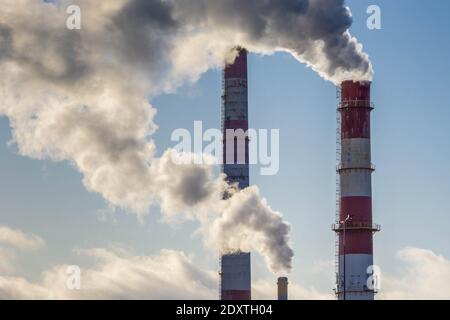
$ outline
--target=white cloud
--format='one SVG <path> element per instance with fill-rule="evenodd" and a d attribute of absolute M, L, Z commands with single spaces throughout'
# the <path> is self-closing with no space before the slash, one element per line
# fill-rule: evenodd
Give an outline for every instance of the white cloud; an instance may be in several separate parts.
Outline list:
<path fill-rule="evenodd" d="M 9 227 L 4 225 L 0 225 L 0 245 L 7 245 L 18 249 L 25 250 L 35 250 L 40 248 L 44 246 L 45 244 L 44 240 L 37 236 L 32 234 L 27 234 L 17 229 L 13 229 Z"/>
<path fill-rule="evenodd" d="M 161 250 L 157 255 L 149 256 L 140 256 L 120 247 L 106 249 L 102 248 L 96 248 L 84 250 L 75 250 L 80 256 L 93 258 L 94 262 L 91 266 L 81 266 L 81 290 L 69 290 L 66 286 L 68 265 L 56 265 L 43 272 L 41 279 L 36 282 L 31 282 L 20 276 L 0 276 L 0 299 L 201 299 L 218 299 L 219 295 L 218 287 L 219 279 L 218 270 L 202 270 L 194 263 L 193 258 L 181 252 L 167 249 Z M 274 277 L 274 280 L 259 280 L 253 283 L 253 295 L 255 299 L 276 299 L 276 281 Z M 294 284 L 290 284 L 290 295 L 292 299 L 325 299 L 332 297 L 328 294 L 322 294 L 313 288 L 306 289 Z"/>
<path fill-rule="evenodd" d="M 396 258 L 401 262 L 398 275 L 387 274 L 383 274 L 380 293 L 378 299 L 450 299 L 450 261 L 441 255 L 439 255 L 430 250 L 410 247 L 399 251 Z"/>
<path fill-rule="evenodd" d="M 204 271 L 195 266 L 191 257 L 187 257 L 184 253 L 171 250 L 163 250 L 156 256 L 136 256 L 121 248 L 103 249 L 78 250 L 79 254 L 93 258 L 95 262 L 92 267 L 81 267 L 81 290 L 69 290 L 66 286 L 68 265 L 57 265 L 44 272 L 40 281 L 33 283 L 21 277 L 0 276 L 0 299 L 184 299 L 188 298 L 197 299 L 213 299 L 218 297 L 217 284 L 217 273 Z"/>
<path fill-rule="evenodd" d="M 4 248 L 0 247 L 0 274 L 9 274 L 13 272 L 14 271 L 15 259 L 16 258 L 15 254 L 11 250 Z"/>
<path fill-rule="evenodd" d="M 94 263 L 81 267 L 81 290 L 69 290 L 66 286 L 68 265 L 60 264 L 46 270 L 39 281 L 31 282 L 19 275 L 0 275 L 0 299 L 218 299 L 218 270 L 204 270 L 198 267 L 190 256 L 178 251 L 164 249 L 154 256 L 141 256 L 119 247 L 106 249 L 98 248 L 76 251 L 79 255 L 92 258 Z M 428 250 L 413 248 L 406 248 L 398 252 L 399 266 L 402 272 L 397 275 L 383 274 L 381 291 L 376 299 L 450 299 L 450 261 Z M 314 286 L 306 287 L 289 281 L 289 300 L 321 300 L 334 298 L 331 290 L 321 290 Z M 254 300 L 265 299 L 274 300 L 277 295 L 275 276 L 273 279 L 254 279 L 252 286 L 252 296 Z M 0 260 L 4 252 L 0 249 Z M 318 273 L 315 277 L 326 276 Z"/>
<path fill-rule="evenodd" d="M 11 228 L 4 225 L 0 225 L 0 274 L 12 274 L 14 273 L 17 260 L 18 256 L 18 251 L 31 251 L 39 249 L 45 245 L 45 241 L 39 237 L 35 235 L 26 233 L 20 230 Z"/>

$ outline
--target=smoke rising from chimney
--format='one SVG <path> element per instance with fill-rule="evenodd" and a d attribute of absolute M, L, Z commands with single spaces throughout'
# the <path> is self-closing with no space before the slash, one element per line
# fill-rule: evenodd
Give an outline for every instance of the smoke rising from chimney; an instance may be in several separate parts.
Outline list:
<path fill-rule="evenodd" d="M 184 217 L 198 219 L 207 245 L 222 250 L 258 251 L 263 255 L 272 271 L 289 271 L 293 254 L 288 238 L 289 226 L 260 196 L 256 187 L 238 192 L 228 200 L 221 200 L 221 194 L 230 188 L 221 176 L 215 176 L 210 165 L 176 166 L 171 161 L 172 150 L 167 150 L 160 158 L 155 157 L 155 146 L 151 136 L 158 127 L 153 121 L 156 111 L 147 101 L 164 92 L 172 92 L 180 85 L 195 81 L 210 68 L 221 68 L 225 58 L 231 63 L 234 58 L 228 51 L 239 44 L 256 53 L 269 54 L 278 51 L 290 52 L 300 61 L 306 63 L 325 79 L 338 83 L 343 79 L 370 80 L 372 75 L 371 63 L 362 48 L 347 30 L 351 23 L 350 13 L 341 0 L 285 0 L 249 0 L 245 1 L 231 0 L 110 0 L 101 2 L 88 0 L 43 2 L 39 0 L 3 0 L 0 12 L 0 102 L 0 115 L 9 118 L 14 143 L 22 155 L 37 159 L 68 161 L 83 174 L 83 183 L 88 190 L 98 193 L 114 206 L 128 209 L 144 216 L 152 204 L 159 203 L 164 217 L 170 220 L 185 212 Z M 80 5 L 83 18 L 81 30 L 72 31 L 65 28 L 67 5 Z"/>
<path fill-rule="evenodd" d="M 367 54 L 363 52 L 362 46 L 348 31 L 352 23 L 352 16 L 349 8 L 344 6 L 344 0 L 248 0 L 171 0 L 171 4 L 177 21 L 186 26 L 191 26 L 211 35 L 210 40 L 220 47 L 219 43 L 227 43 L 228 47 L 237 43 L 254 53 L 270 54 L 276 51 L 285 51 L 290 53 L 301 62 L 305 63 L 321 76 L 337 85 L 347 79 L 360 80 L 371 80 L 373 75 L 373 68 Z"/>

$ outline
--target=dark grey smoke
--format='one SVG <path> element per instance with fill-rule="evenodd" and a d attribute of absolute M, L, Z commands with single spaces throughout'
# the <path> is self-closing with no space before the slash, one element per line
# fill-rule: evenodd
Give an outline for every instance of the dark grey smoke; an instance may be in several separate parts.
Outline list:
<path fill-rule="evenodd" d="M 35 34 L 39 41 L 31 44 L 34 50 L 52 50 L 58 53 L 65 66 L 62 70 L 52 70 L 37 56 L 14 50 L 12 44 L 15 38 L 14 31 L 4 22 L 0 27 L 0 58 L 19 59 L 30 65 L 33 71 L 55 82 L 65 82 L 78 81 L 96 67 L 89 64 L 91 60 L 89 56 L 98 49 L 87 45 L 91 42 L 105 50 L 105 58 L 131 66 L 139 72 L 144 71 L 154 80 L 167 77 L 174 62 L 171 53 L 190 36 L 201 33 L 211 33 L 211 38 L 205 41 L 205 51 L 209 42 L 245 46 L 251 51 L 258 52 L 289 51 L 302 62 L 306 63 L 323 77 L 336 83 L 352 78 L 356 80 L 371 80 L 373 71 L 370 61 L 360 45 L 348 32 L 352 22 L 351 15 L 343 0 L 144 0 L 109 0 L 110 3 L 124 3 L 112 16 L 104 33 L 100 35 L 87 34 L 86 29 L 90 28 L 90 19 L 83 20 L 85 31 L 73 32 L 62 27 L 56 29 L 54 24 L 49 25 L 30 26 L 21 21 L 23 29 Z M 80 6 L 85 17 L 88 10 L 95 10 L 95 6 L 85 0 L 69 1 Z M 65 7 L 65 1 L 61 1 L 61 8 Z M 230 41 L 240 41 L 234 44 Z"/>
<path fill-rule="evenodd" d="M 113 27 L 117 30 L 120 35 L 119 41 L 112 45 L 118 46 L 124 58 L 134 62 L 140 63 L 142 67 L 150 68 L 154 69 L 166 63 L 165 57 L 169 49 L 170 43 L 173 39 L 175 33 L 179 30 L 178 23 L 173 16 L 173 8 L 167 1 L 151 0 L 149 1 L 130 1 L 112 20 Z"/>
<path fill-rule="evenodd" d="M 0 23 L 0 59 L 4 59 L 10 56 L 12 51 L 12 31 L 10 27 L 6 25 Z"/>
<path fill-rule="evenodd" d="M 233 33 L 242 35 L 240 44 L 254 51 L 267 50 L 285 50 L 291 52 L 300 60 L 308 64 L 322 76 L 336 83 L 351 77 L 360 80 L 370 80 L 372 76 L 372 67 L 367 55 L 363 53 L 361 46 L 348 32 L 352 22 L 351 14 L 344 4 L 344 0 L 189 0 L 147 1 L 133 0 L 125 9 L 126 15 L 130 21 L 137 21 L 133 28 L 138 27 L 138 30 L 148 31 L 150 26 L 151 31 L 158 34 L 165 29 L 168 37 L 179 25 L 178 31 L 184 30 L 188 27 L 218 30 L 223 33 L 223 38 Z M 159 39 L 150 39 L 142 35 L 137 38 L 150 40 L 148 46 L 158 46 Z M 211 39 L 211 41 L 220 41 L 220 39 Z"/>

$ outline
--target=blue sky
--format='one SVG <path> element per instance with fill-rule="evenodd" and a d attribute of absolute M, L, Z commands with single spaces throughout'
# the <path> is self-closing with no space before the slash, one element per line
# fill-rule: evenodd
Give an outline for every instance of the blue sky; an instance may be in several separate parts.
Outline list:
<path fill-rule="evenodd" d="M 373 178 L 374 222 L 382 224 L 382 231 L 375 236 L 374 251 L 375 261 L 385 272 L 398 273 L 395 256 L 400 249 L 410 246 L 427 249 L 450 258 L 450 203 L 447 198 L 450 194 L 450 141 L 449 136 L 450 108 L 450 84 L 449 1 L 439 0 L 427 2 L 402 0 L 392 1 L 372 1 L 355 0 L 347 2 L 353 12 L 354 22 L 351 31 L 364 46 L 374 65 L 373 100 L 377 106 L 372 115 L 373 161 L 377 168 Z M 277 176 L 260 176 L 257 166 L 251 169 L 251 183 L 258 185 L 272 207 L 283 214 L 293 227 L 291 235 L 295 253 L 294 266 L 291 281 L 331 291 L 333 275 L 317 271 L 317 266 L 334 259 L 334 234 L 329 230 L 335 214 L 335 196 L 336 88 L 287 54 L 278 54 L 271 56 L 249 55 L 249 89 L 250 127 L 280 130 L 280 170 Z M 85 190 L 82 184 L 82 177 L 70 164 L 31 160 L 18 155 L 15 147 L 7 144 L 11 137 L 8 120 L 0 117 L 0 223 L 42 236 L 48 245 L 39 252 L 21 257 L 19 267 L 29 279 L 37 279 L 42 271 L 52 264 L 78 262 L 80 258 L 73 255 L 72 248 L 106 247 L 112 244 L 122 244 L 141 254 L 153 254 L 164 248 L 172 248 L 194 254 L 196 263 L 203 268 L 218 269 L 218 260 L 203 247 L 200 238 L 191 236 L 198 226 L 194 223 L 187 223 L 174 227 L 160 223 L 157 207 L 141 224 L 132 213 L 117 211 L 114 220 L 100 221 L 98 212 L 108 206 L 101 197 Z M 221 71 L 212 69 L 195 84 L 181 88 L 175 93 L 161 96 L 150 102 L 159 110 L 155 120 L 160 128 L 154 136 L 159 153 L 175 144 L 169 140 L 172 130 L 179 128 L 192 129 L 194 120 L 203 120 L 205 127 L 216 128 L 220 126 Z M 369 30 L 366 26 L 366 7 L 371 4 L 380 5 L 382 12 L 382 30 Z M 254 277 L 270 276 L 261 258 L 255 254 L 253 264 Z"/>

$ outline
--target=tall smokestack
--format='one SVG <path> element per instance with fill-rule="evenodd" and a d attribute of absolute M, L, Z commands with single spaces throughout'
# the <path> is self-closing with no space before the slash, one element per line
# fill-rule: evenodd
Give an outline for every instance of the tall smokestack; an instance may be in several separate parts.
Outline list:
<path fill-rule="evenodd" d="M 238 47 L 238 56 L 233 64 L 227 65 L 224 70 L 223 89 L 222 122 L 224 138 L 223 149 L 223 155 L 224 159 L 223 172 L 227 175 L 227 179 L 230 184 L 236 184 L 240 190 L 249 187 L 248 140 L 247 136 L 235 138 L 235 136 L 227 134 L 227 130 L 241 130 L 246 133 L 248 129 L 248 115 L 247 50 Z M 221 300 L 251 300 L 251 264 L 250 253 L 239 252 L 235 253 L 222 255 L 221 260 Z M 234 153 L 234 161 L 227 161 L 230 157 L 229 153 Z M 239 153 L 245 158 L 244 161 L 240 161 Z M 240 139 L 245 139 L 243 144 L 240 143 Z M 242 144 L 246 148 L 242 151 Z"/>
<path fill-rule="evenodd" d="M 277 282 L 278 290 L 278 300 L 283 300 L 281 301 L 288 300 L 288 278 L 286 277 L 279 277 Z"/>
<path fill-rule="evenodd" d="M 372 286 L 368 285 L 368 268 L 373 265 L 373 233 L 380 230 L 380 226 L 372 224 L 372 201 L 371 178 L 374 168 L 371 162 L 370 116 L 373 109 L 370 96 L 371 82 L 364 82 L 344 81 L 341 86 L 341 96 L 339 108 L 340 120 L 340 163 L 338 167 L 339 181 L 339 220 L 334 228 L 338 235 L 338 268 L 336 293 L 339 300 L 373 300 L 375 292 Z"/>

